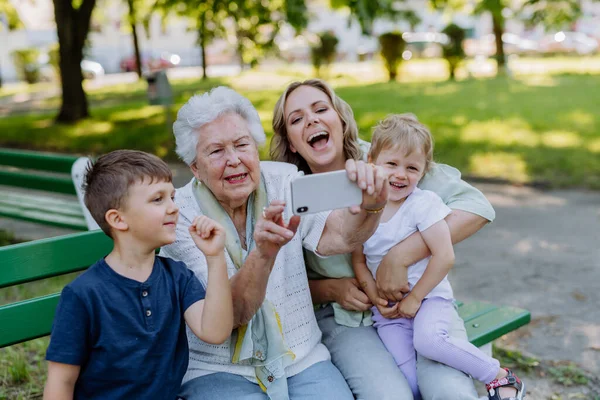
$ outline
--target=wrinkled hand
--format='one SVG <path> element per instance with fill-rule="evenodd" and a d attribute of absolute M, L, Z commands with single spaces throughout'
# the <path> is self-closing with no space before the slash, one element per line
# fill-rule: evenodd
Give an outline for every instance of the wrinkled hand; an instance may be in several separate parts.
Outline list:
<path fill-rule="evenodd" d="M 215 221 L 205 216 L 196 216 L 189 227 L 189 231 L 192 238 L 196 245 L 206 257 L 216 256 L 222 253 L 224 249 L 226 234 L 224 228 Z"/>
<path fill-rule="evenodd" d="M 377 289 L 380 296 L 381 297 L 390 301 L 401 301 L 406 293 L 410 291 L 408 280 L 408 271 L 406 267 L 400 265 L 394 260 L 387 256 L 391 253 L 388 252 L 379 265 L 376 274 Z"/>
<path fill-rule="evenodd" d="M 407 296 L 399 303 L 399 307 L 398 312 L 400 317 L 407 318 L 414 318 L 421 305 L 422 300 L 417 299 L 412 293 Z"/>
<path fill-rule="evenodd" d="M 358 282 L 355 278 L 341 278 L 335 280 L 336 288 L 334 297 L 336 302 L 345 309 L 351 311 L 367 311 L 373 306 L 368 297 L 361 289 Z"/>
<path fill-rule="evenodd" d="M 257 250 L 265 257 L 270 258 L 275 257 L 282 246 L 286 244 L 292 239 L 296 232 L 300 222 L 300 216 L 293 216 L 286 224 L 283 218 L 283 213 L 285 206 L 285 201 L 273 200 L 268 207 L 265 207 L 262 215 L 260 215 L 254 230 L 254 238 Z"/>
<path fill-rule="evenodd" d="M 348 177 L 351 181 L 356 182 L 359 187 L 363 190 L 363 200 L 361 206 L 352 206 L 349 211 L 354 214 L 359 213 L 360 209 L 373 210 L 381 208 L 387 203 L 388 195 L 388 174 L 383 168 L 358 160 L 348 159 L 345 165 Z"/>

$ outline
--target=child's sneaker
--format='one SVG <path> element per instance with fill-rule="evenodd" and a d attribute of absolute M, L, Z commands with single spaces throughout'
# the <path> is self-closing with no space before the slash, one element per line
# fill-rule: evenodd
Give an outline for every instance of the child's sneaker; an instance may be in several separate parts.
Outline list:
<path fill-rule="evenodd" d="M 508 374 L 506 377 L 500 379 L 496 379 L 492 381 L 488 384 L 486 384 L 486 388 L 488 392 L 488 400 L 522 400 L 524 396 L 525 392 L 525 385 L 510 369 L 504 368 Z M 516 396 L 509 397 L 505 398 L 501 398 L 498 390 L 497 389 L 502 387 L 510 387 L 515 388 L 517 392 Z"/>

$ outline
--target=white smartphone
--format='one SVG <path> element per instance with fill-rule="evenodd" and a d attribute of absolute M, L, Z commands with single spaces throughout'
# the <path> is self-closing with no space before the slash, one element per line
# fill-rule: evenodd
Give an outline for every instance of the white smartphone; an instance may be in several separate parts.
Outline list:
<path fill-rule="evenodd" d="M 301 215 L 315 213 L 362 204 L 362 191 L 356 184 L 349 179 L 345 170 L 336 171 L 302 176 L 295 179 L 291 182 L 292 212 L 296 215 Z"/>

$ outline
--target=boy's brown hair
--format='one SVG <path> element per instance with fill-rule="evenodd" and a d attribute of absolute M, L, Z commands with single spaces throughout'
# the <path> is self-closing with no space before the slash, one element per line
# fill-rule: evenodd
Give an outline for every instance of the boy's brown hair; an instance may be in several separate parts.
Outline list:
<path fill-rule="evenodd" d="M 409 113 L 404 114 L 391 114 L 377 124 L 373 129 L 372 140 L 369 155 L 371 160 L 375 161 L 381 152 L 386 149 L 400 149 L 404 150 L 406 155 L 410 154 L 416 149 L 421 148 L 426 158 L 424 174 L 428 171 L 433 162 L 433 153 L 434 145 L 433 138 L 428 128 L 418 121 L 417 117 L 413 114 Z"/>
<path fill-rule="evenodd" d="M 105 219 L 106 212 L 111 209 L 118 209 L 123 206 L 127 197 L 129 188 L 133 183 L 140 183 L 149 177 L 151 184 L 154 180 L 172 182 L 172 173 L 168 165 L 157 156 L 136 150 L 117 150 L 99 157 L 95 163 L 90 163 L 87 167 L 83 185 L 85 204 L 94 219 L 107 236 L 113 238 L 109 225 Z"/>

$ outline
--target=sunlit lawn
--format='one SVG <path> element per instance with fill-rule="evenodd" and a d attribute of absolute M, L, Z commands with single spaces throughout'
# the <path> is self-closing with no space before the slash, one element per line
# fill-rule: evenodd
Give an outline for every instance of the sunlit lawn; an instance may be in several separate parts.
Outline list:
<path fill-rule="evenodd" d="M 569 75 L 519 76 L 515 79 L 503 78 L 468 79 L 457 82 L 442 81 L 434 74 L 427 80 L 415 81 L 408 75 L 420 70 L 419 66 L 409 69 L 407 63 L 403 82 L 387 83 L 382 69 L 374 64 L 370 68 L 371 74 L 344 75 L 334 70 L 329 76 L 340 95 L 352 105 L 363 138 L 369 139 L 371 127 L 388 113 L 413 112 L 430 127 L 436 138 L 436 160 L 456 166 L 466 175 L 501 178 L 519 182 L 542 182 L 554 187 L 577 187 L 600 188 L 600 123 L 597 110 L 600 99 L 600 75 Z M 90 95 L 92 118 L 72 126 L 53 125 L 53 113 L 5 117 L 0 119 L 0 146 L 97 155 L 117 148 L 135 148 L 152 152 L 168 159 L 174 159 L 173 142 L 162 106 L 147 106 L 144 82 L 97 90 Z M 268 135 L 272 134 L 271 123 L 272 108 L 286 82 L 310 76 L 310 68 L 287 69 L 244 73 L 240 76 L 205 82 L 189 80 L 174 84 L 176 99 L 171 118 L 175 117 L 175 110 L 193 94 L 219 84 L 231 85 L 250 98 L 259 112 Z M 261 155 L 266 158 L 267 152 L 264 148 Z M 426 67 L 435 70 L 431 63 Z"/>

